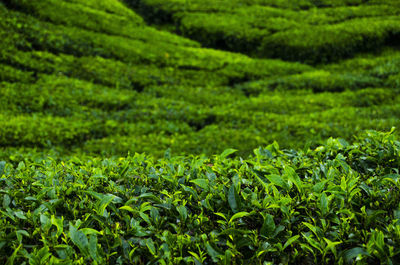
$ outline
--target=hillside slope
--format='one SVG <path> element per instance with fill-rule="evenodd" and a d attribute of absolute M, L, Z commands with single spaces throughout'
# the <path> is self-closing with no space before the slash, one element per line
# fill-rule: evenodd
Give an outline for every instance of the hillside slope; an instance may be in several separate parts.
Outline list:
<path fill-rule="evenodd" d="M 363 51 L 379 50 L 382 46 L 399 44 L 400 28 L 399 24 L 400 6 L 398 1 L 377 0 L 373 1 L 347 0 L 306 0 L 302 1 L 262 0 L 167 0 L 128 0 L 150 23 L 161 24 L 168 23 L 174 25 L 169 27 L 173 31 L 200 41 L 204 46 L 246 53 L 256 57 L 275 57 L 287 60 L 298 60 L 310 63 L 325 63 L 352 56 Z"/>
<path fill-rule="evenodd" d="M 110 155 L 122 155 L 128 152 L 144 152 L 160 157 L 168 147 L 175 154 L 212 154 L 228 148 L 238 148 L 241 155 L 249 154 L 255 147 L 268 144 L 276 139 L 284 147 L 294 148 L 319 144 L 331 136 L 349 139 L 357 132 L 366 129 L 388 130 L 398 124 L 399 104 L 398 89 L 399 85 L 400 55 L 396 47 L 384 46 L 380 52 L 357 55 L 353 58 L 325 65 L 311 66 L 305 64 L 271 59 L 252 58 L 242 54 L 202 48 L 200 43 L 146 25 L 142 17 L 117 0 L 104 1 L 8 0 L 0 3 L 1 22 L 0 95 L 2 102 L 0 109 L 0 144 L 5 154 L 32 149 L 55 150 L 61 154 L 80 153 Z M 169 11 L 180 5 L 179 1 L 139 1 L 142 8 Z M 207 6 L 203 13 L 218 14 L 219 10 L 240 12 L 244 8 L 256 8 L 258 3 L 247 2 L 248 7 L 228 7 L 220 3 Z M 276 9 L 265 4 L 266 8 L 285 14 L 301 23 L 310 18 L 303 11 Z M 383 4 L 376 16 L 391 19 L 397 12 L 395 7 L 388 9 Z M 210 36 L 206 25 L 198 24 L 202 33 Z M 242 13 L 243 20 L 253 16 Z M 391 29 L 397 24 L 389 23 Z M 307 27 L 299 30 L 306 33 Z M 327 13 L 331 9 L 320 9 Z M 192 15 L 185 11 L 183 15 Z"/>

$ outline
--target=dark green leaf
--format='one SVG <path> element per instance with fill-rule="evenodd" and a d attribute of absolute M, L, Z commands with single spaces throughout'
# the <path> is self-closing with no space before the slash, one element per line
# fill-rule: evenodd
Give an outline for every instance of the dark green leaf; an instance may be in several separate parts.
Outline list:
<path fill-rule="evenodd" d="M 283 180 L 282 176 L 277 175 L 273 174 L 271 175 L 266 176 L 267 179 L 273 184 L 282 188 L 287 189 L 288 187 L 287 183 Z"/>
<path fill-rule="evenodd" d="M 97 213 L 102 216 L 103 216 L 106 208 L 113 200 L 114 199 L 114 195 L 105 195 L 101 200 L 97 208 Z"/>
<path fill-rule="evenodd" d="M 10 196 L 8 194 L 4 194 L 3 199 L 3 208 L 8 208 L 10 206 L 11 200 Z"/>
<path fill-rule="evenodd" d="M 320 208 L 323 216 L 325 216 L 329 211 L 329 201 L 327 196 L 325 192 L 321 195 L 320 202 Z"/>
<path fill-rule="evenodd" d="M 73 223 L 69 223 L 69 229 L 70 237 L 73 243 L 79 248 L 82 253 L 86 255 L 88 251 L 89 242 L 87 237 L 86 236 L 83 232 L 77 230 L 72 224 Z"/>
<path fill-rule="evenodd" d="M 232 184 L 229 189 L 228 192 L 228 202 L 231 209 L 234 213 L 237 213 L 238 211 L 238 204 L 236 198 L 237 197 L 236 192 L 235 186 Z"/>
<path fill-rule="evenodd" d="M 358 247 L 356 247 L 345 251 L 343 255 L 346 262 L 346 263 L 350 264 L 354 262 L 354 260 L 353 259 L 359 256 L 370 256 L 370 255 L 364 248 Z"/>
<path fill-rule="evenodd" d="M 274 233 L 276 227 L 273 216 L 269 214 L 266 214 L 263 216 L 264 220 L 263 224 L 260 232 L 262 236 L 269 237 Z"/>
<path fill-rule="evenodd" d="M 196 179 L 189 181 L 197 185 L 203 189 L 206 190 L 210 189 L 209 188 L 209 181 L 206 179 Z"/>
<path fill-rule="evenodd" d="M 209 242 L 206 243 L 206 248 L 208 253 L 211 257 L 213 261 L 213 262 L 217 262 L 218 260 L 218 256 L 219 256 L 223 255 L 217 251 L 211 246 Z"/>
<path fill-rule="evenodd" d="M 98 256 L 97 245 L 97 235 L 95 234 L 90 234 L 89 239 L 88 247 L 89 253 L 93 260 L 99 262 Z"/>
<path fill-rule="evenodd" d="M 0 161 L 0 177 L 3 175 L 6 163 L 5 161 Z"/>
<path fill-rule="evenodd" d="M 177 207 L 177 210 L 183 222 L 186 221 L 188 215 L 187 210 L 187 208 L 185 206 L 181 205 Z"/>

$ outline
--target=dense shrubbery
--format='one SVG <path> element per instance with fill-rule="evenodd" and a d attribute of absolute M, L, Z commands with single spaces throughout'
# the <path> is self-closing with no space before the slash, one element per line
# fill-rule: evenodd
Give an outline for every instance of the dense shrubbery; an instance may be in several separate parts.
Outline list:
<path fill-rule="evenodd" d="M 289 60 L 298 60 L 313 63 L 325 63 L 342 58 L 351 56 L 360 51 L 368 51 L 375 50 L 393 38 L 397 39 L 400 31 L 399 20 L 395 19 L 382 19 L 378 20 L 364 19 L 360 19 L 333 25 L 316 26 L 308 27 L 280 32 L 265 38 L 261 47 L 262 53 L 268 57 L 277 57 Z"/>
<path fill-rule="evenodd" d="M 140 0 L 132 4 L 152 23 L 163 23 L 167 22 L 176 24 L 176 32 L 197 40 L 208 47 L 223 49 L 245 53 L 258 57 L 274 57 L 311 63 L 324 63 L 352 56 L 358 52 L 368 50 L 381 48 L 385 44 L 398 40 L 400 30 L 398 17 L 400 10 L 398 6 L 380 2 L 366 3 L 362 1 L 305 1 L 295 4 L 290 4 L 286 1 L 222 1 L 207 1 L 201 0 L 185 1 Z M 281 7 L 291 7 L 296 9 L 300 7 L 308 9 L 302 11 L 288 10 Z M 150 9 L 157 12 L 146 12 Z"/>
<path fill-rule="evenodd" d="M 175 154 L 196 153 L 215 153 L 230 147 L 238 148 L 242 155 L 249 154 L 254 147 L 278 140 L 285 147 L 301 147 L 308 141 L 313 145 L 321 143 L 328 136 L 352 137 L 354 130 L 371 128 L 384 130 L 397 125 L 395 116 L 398 102 L 397 91 L 389 87 L 398 87 L 398 52 L 390 50 L 369 59 L 358 58 L 326 66 L 318 71 L 305 65 L 274 60 L 253 59 L 241 55 L 187 46 L 188 41 L 182 39 L 182 44 L 148 42 L 134 38 L 112 37 L 74 27 L 55 25 L 15 11 L 11 11 L 2 6 L 3 19 L 0 28 L 5 39 L 4 47 L 1 51 L 1 95 L 2 99 L 1 114 L 13 117 L 0 129 L 3 140 L 1 144 L 4 148 L 30 146 L 59 149 L 63 152 L 115 155 L 144 151 L 160 157 L 166 148 L 171 148 Z M 51 117 L 57 117 L 57 123 L 63 129 L 74 123 L 83 128 L 74 132 L 67 128 L 48 133 Z M 121 43 L 112 43 L 113 38 L 123 41 L 140 43 L 140 45 L 111 51 L 110 47 L 124 47 Z M 311 90 L 319 92 L 328 91 L 336 92 L 345 91 L 341 96 L 327 93 L 317 96 L 309 92 L 298 94 L 297 90 Z M 141 32 L 156 33 L 144 27 Z M 109 47 L 104 45 L 105 39 L 114 46 Z M 156 53 L 143 52 L 142 48 Z M 339 100 L 332 103 L 332 96 Z M 361 92 L 348 92 L 349 89 Z"/>
<path fill-rule="evenodd" d="M 352 145 L 341 139 L 331 139 L 324 145 L 314 150 L 294 151 L 281 151 L 276 143 L 254 151 L 254 156 L 248 159 L 227 157 L 235 151 L 230 148 L 217 157 L 171 157 L 166 153 L 166 159 L 156 160 L 137 154 L 124 158 L 86 161 L 75 158 L 61 163 L 37 158 L 0 162 L 1 215 L 0 224 L 0 262 L 11 264 L 31 263 L 68 264 L 105 264 L 154 263 L 237 264 L 245 263 L 262 264 L 266 262 L 290 264 L 351 263 L 378 263 L 391 264 L 399 262 L 400 227 L 399 192 L 400 142 L 389 133 L 369 132 Z"/>
<path fill-rule="evenodd" d="M 399 127 L 400 107 L 400 53 L 398 49 L 400 4 L 396 1 L 364 0 L 127 0 L 133 10 L 118 0 L 5 0 L 0 6 L 0 264 L 15 264 L 296 264 L 395 264 L 400 262 L 400 196 L 399 192 L 400 144 L 396 132 L 380 133 L 373 131 L 360 132 L 369 129 L 387 131 L 394 126 Z M 241 52 L 253 56 L 201 47 L 209 47 Z M 282 58 L 302 62 L 289 62 L 265 57 Z"/>

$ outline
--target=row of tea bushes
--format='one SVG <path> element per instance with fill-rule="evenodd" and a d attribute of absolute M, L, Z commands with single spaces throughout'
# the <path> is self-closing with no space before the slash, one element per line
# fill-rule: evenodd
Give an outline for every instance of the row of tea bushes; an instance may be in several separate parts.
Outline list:
<path fill-rule="evenodd" d="M 0 58 L 0 62 L 4 64 L 5 71 L 1 80 L 6 81 L 17 78 L 35 81 L 44 74 L 50 74 L 55 77 L 65 76 L 79 79 L 114 88 L 132 89 L 140 91 L 149 86 L 166 84 L 173 85 L 204 86 L 225 86 L 246 81 L 264 78 L 269 76 L 294 74 L 312 70 L 312 68 L 304 65 L 273 60 L 261 60 L 246 58 L 217 66 L 214 69 L 208 66 L 198 68 L 190 66 L 175 67 L 171 66 L 161 67 L 156 65 L 125 63 L 112 59 L 107 59 L 100 57 L 87 56 L 77 57 L 61 53 L 56 55 L 52 53 L 44 51 L 22 51 L 13 49 L 8 51 L 4 51 Z M 221 63 L 215 59 L 215 63 Z M 20 73 L 22 69 L 26 73 Z"/>
<path fill-rule="evenodd" d="M 381 19 L 355 19 L 347 22 L 331 25 L 305 27 L 302 29 L 296 29 L 280 32 L 265 38 L 261 47 L 262 53 L 270 57 L 277 57 L 289 60 L 299 60 L 311 63 L 325 63 L 347 57 L 354 56 L 357 52 L 364 51 L 372 51 L 380 48 L 387 43 L 395 41 L 398 37 L 400 30 L 398 17 L 385 17 Z M 364 26 L 368 23 L 368 27 Z"/>
<path fill-rule="evenodd" d="M 126 38 L 120 36 L 98 33 L 79 28 L 40 21 L 35 18 L 19 12 L 11 11 L 0 5 L 0 11 L 5 20 L 0 29 L 0 33 L 5 36 L 4 49 L 1 50 L 0 61 L 16 68 L 39 73 L 55 73 L 86 80 L 112 87 L 132 88 L 140 90 L 149 85 L 170 84 L 205 85 L 227 85 L 244 80 L 250 80 L 273 75 L 301 73 L 313 69 L 305 65 L 285 62 L 278 60 L 267 60 L 253 59 L 243 55 L 193 47 L 187 47 L 184 42 L 180 45 L 170 43 L 163 41 L 152 30 L 139 30 L 144 37 Z M 146 38 L 152 39 L 155 36 L 154 40 L 148 42 Z"/>
<path fill-rule="evenodd" d="M 378 54 L 370 54 L 367 59 L 356 58 L 324 66 L 318 71 L 307 65 L 276 60 L 255 59 L 242 55 L 187 45 L 182 37 L 182 43 L 160 41 L 161 37 L 153 41 L 145 41 L 161 32 L 143 25 L 137 27 L 139 35 L 127 37 L 107 34 L 80 26 L 78 20 L 66 24 L 60 14 L 48 14 L 37 9 L 32 16 L 21 11 L 31 3 L 22 1 L 13 1 L 15 9 L 9 9 L 1 2 L 0 36 L 4 37 L 0 52 L 0 96 L 2 100 L 0 111 L 4 125 L 0 129 L 1 140 L 0 144 L 6 152 L 8 148 L 27 148 L 54 149 L 62 153 L 85 153 L 95 155 L 124 155 L 128 152 L 146 152 L 160 157 L 168 147 L 176 154 L 209 154 L 232 147 L 239 149 L 243 155 L 249 154 L 254 147 L 279 140 L 284 147 L 301 147 L 306 143 L 316 146 L 329 136 L 341 136 L 349 139 L 356 131 L 368 128 L 386 130 L 397 124 L 398 91 L 392 88 L 398 83 L 398 53 L 394 49 Z M 95 15 L 107 10 L 107 14 L 119 14 L 116 1 L 101 1 L 84 3 L 78 0 L 56 2 L 56 6 L 65 4 L 66 8 L 80 4 Z M 52 119 L 57 129 L 51 126 Z M 318 95 L 312 92 L 325 92 Z"/>
<path fill-rule="evenodd" d="M 347 73 L 343 74 L 338 74 L 320 70 L 318 71 L 307 72 L 303 74 L 292 75 L 281 77 L 255 81 L 244 84 L 238 85 L 239 88 L 243 90 L 247 94 L 257 94 L 266 90 L 280 90 L 280 91 L 304 89 L 310 89 L 314 92 L 324 92 L 328 91 L 335 92 L 339 92 L 347 90 L 353 90 L 371 87 L 379 87 L 385 85 L 384 81 L 376 77 L 358 74 L 351 74 Z"/>
<path fill-rule="evenodd" d="M 142 131 L 138 134 L 133 131 L 124 135 L 112 134 L 104 138 L 87 141 L 82 149 L 94 154 L 101 153 L 105 155 L 117 155 L 135 151 L 142 152 L 151 152 L 160 155 L 169 147 L 176 154 L 193 153 L 191 154 L 211 153 L 216 150 L 221 151 L 229 147 L 241 150 L 241 155 L 246 155 L 251 151 L 251 147 L 270 143 L 275 140 L 279 140 L 285 148 L 294 147 L 298 148 L 308 144 L 315 146 L 331 135 L 341 136 L 349 140 L 352 136 L 352 132 L 370 128 L 383 129 L 398 126 L 399 104 L 395 102 L 387 101 L 385 105 L 373 106 L 382 102 L 377 102 L 379 97 L 375 99 L 366 97 L 362 107 L 334 107 L 328 110 L 309 113 L 306 107 L 297 108 L 304 113 L 267 113 L 250 108 L 232 110 L 235 106 L 229 106 L 224 110 L 219 110 L 219 113 L 209 112 L 208 117 L 214 120 L 211 124 L 208 119 L 198 120 L 196 115 L 193 120 L 186 121 L 178 119 L 181 115 L 177 113 L 176 120 L 170 115 L 174 113 L 170 109 L 164 117 L 169 120 L 157 131 L 151 130 L 146 135 L 141 135 Z M 162 112 L 158 113 L 159 119 L 163 118 Z M 318 103 L 310 98 L 310 102 Z M 115 133 L 121 130 L 115 128 Z M 274 111 L 283 111 L 281 108 Z M 146 121 L 142 124 L 146 126 Z"/>
<path fill-rule="evenodd" d="M 221 155 L 173 157 L 166 151 L 164 159 L 157 160 L 138 154 L 116 159 L 89 159 L 78 156 L 59 162 L 51 158 L 43 160 L 34 153 L 19 161 L 17 156 L 12 160 L 0 161 L 0 188 L 2 192 L 0 210 L 3 217 L 0 221 L 0 262 L 10 264 L 88 264 L 130 264 L 134 263 L 185 264 L 262 264 L 266 262 L 274 264 L 339 264 L 366 263 L 397 264 L 400 260 L 400 224 L 399 193 L 400 141 L 391 134 L 368 131 L 352 145 L 341 139 L 330 139 L 321 147 L 299 151 L 281 151 L 277 143 L 254 150 L 254 156 L 247 158 L 229 158 L 236 150 L 227 148 Z"/>
<path fill-rule="evenodd" d="M 344 3 L 335 4 L 331 1 L 313 1 L 316 6 L 325 8 L 315 8 L 299 11 L 277 8 L 269 1 L 231 1 L 227 2 L 213 1 L 176 1 L 138 0 L 133 2 L 133 6 L 150 22 L 161 24 L 172 23 L 176 25 L 176 32 L 201 42 L 204 46 L 245 53 L 257 57 L 271 57 L 313 63 L 328 62 L 353 56 L 360 51 L 380 48 L 387 44 L 391 44 L 397 37 L 399 30 L 397 17 L 400 13 L 400 9 L 387 3 L 363 4 L 360 0 L 353 3 L 347 2 L 350 6 L 343 5 Z M 364 27 L 367 23 L 370 27 Z"/>
<path fill-rule="evenodd" d="M 148 41 L 144 38 L 137 37 L 133 39 L 114 35 L 109 35 L 102 33 L 98 33 L 80 28 L 64 26 L 41 21 L 22 13 L 8 10 L 3 7 L 4 16 L 8 16 L 12 17 L 9 27 L 6 31 L 14 31 L 22 38 L 29 41 L 31 46 L 38 50 L 46 50 L 55 53 L 63 53 L 78 56 L 99 56 L 106 58 L 115 59 L 130 64 L 151 64 L 163 67 L 165 66 L 184 69 L 209 70 L 214 71 L 229 66 L 233 66 L 238 64 L 238 68 L 243 68 L 247 71 L 260 72 L 263 65 L 266 69 L 263 73 L 268 73 L 268 69 L 277 68 L 288 71 L 301 71 L 308 68 L 299 64 L 286 63 L 278 60 L 255 60 L 243 55 L 206 49 L 195 47 L 187 47 L 183 45 L 175 45 L 161 40 Z M 143 32 L 142 30 L 143 35 L 151 36 L 151 32 Z M 30 48 L 26 44 L 25 49 Z"/>
<path fill-rule="evenodd" d="M 178 45 L 198 47 L 199 45 L 194 42 L 163 31 L 158 31 L 153 28 L 145 26 L 141 17 L 128 8 L 120 4 L 124 11 L 123 13 L 97 9 L 93 6 L 87 6 L 82 0 L 77 3 L 70 3 L 66 1 L 58 1 L 52 0 L 36 1 L 10 0 L 6 2 L 14 9 L 22 11 L 34 16 L 41 20 L 48 21 L 57 24 L 64 25 L 68 27 L 75 27 L 106 34 L 120 36 L 133 39 L 139 39 L 155 43 L 160 42 L 164 42 Z M 107 1 L 100 1 L 96 4 L 99 5 Z M 114 4 L 120 1 L 108 1 Z M 63 9 L 63 12 L 58 12 Z"/>
<path fill-rule="evenodd" d="M 397 125 L 399 97 L 397 89 L 379 88 L 371 88 L 339 93 L 328 93 L 314 94 L 309 91 L 287 91 L 263 92 L 255 96 L 246 97 L 240 89 L 210 87 L 164 86 L 147 88 L 140 93 L 131 90 L 111 88 L 92 84 L 85 81 L 62 77 L 43 76 L 36 84 L 10 83 L 2 82 L 0 94 L 3 103 L 0 108 L 4 122 L 0 130 L 2 146 L 32 146 L 76 149 L 93 154 L 120 155 L 129 152 L 147 152 L 159 156 L 169 147 L 177 154 L 192 152 L 197 154 L 223 150 L 229 147 L 237 148 L 248 154 L 254 147 L 278 140 L 286 147 L 298 147 L 307 142 L 314 145 L 331 135 L 347 138 L 351 137 L 354 131 L 372 128 L 383 130 Z"/>

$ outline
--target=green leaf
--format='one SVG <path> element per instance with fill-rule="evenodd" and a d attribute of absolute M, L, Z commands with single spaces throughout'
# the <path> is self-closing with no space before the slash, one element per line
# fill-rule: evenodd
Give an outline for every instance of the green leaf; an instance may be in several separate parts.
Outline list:
<path fill-rule="evenodd" d="M 97 208 L 97 213 L 102 216 L 103 216 L 106 208 L 113 200 L 114 199 L 114 195 L 105 195 L 101 200 Z"/>
<path fill-rule="evenodd" d="M 227 149 L 223 151 L 220 156 L 221 158 L 225 158 L 234 153 L 238 151 L 235 149 Z"/>
<path fill-rule="evenodd" d="M 346 262 L 346 263 L 350 264 L 354 262 L 354 260 L 353 259 L 358 257 L 365 256 L 370 256 L 370 255 L 364 248 L 358 247 L 356 247 L 345 251 L 343 255 Z"/>
<path fill-rule="evenodd" d="M 11 200 L 10 196 L 8 194 L 4 194 L 3 198 L 3 202 L 2 205 L 3 203 L 3 208 L 8 208 L 10 206 Z"/>
<path fill-rule="evenodd" d="M 206 190 L 210 189 L 209 188 L 209 181 L 206 179 L 196 179 L 189 181 L 197 185 L 203 189 Z"/>
<path fill-rule="evenodd" d="M 229 223 L 232 223 L 234 220 L 245 217 L 250 215 L 250 213 L 246 212 L 241 212 L 234 214 L 229 221 Z"/>
<path fill-rule="evenodd" d="M 142 212 L 139 212 L 139 216 L 147 223 L 150 225 L 151 225 L 151 222 L 149 217 L 146 213 Z"/>
<path fill-rule="evenodd" d="M 30 237 L 28 236 L 30 236 L 28 232 L 25 230 L 17 230 L 16 233 L 17 238 L 19 243 L 23 242 L 22 241 L 22 236 Z"/>
<path fill-rule="evenodd" d="M 229 205 L 233 212 L 233 213 L 237 213 L 238 211 L 238 204 L 236 198 L 237 198 L 235 186 L 232 184 L 229 189 L 228 192 L 228 201 Z"/>
<path fill-rule="evenodd" d="M 101 200 L 104 196 L 105 195 L 97 192 L 91 191 L 81 191 L 88 194 L 92 196 L 98 200 Z"/>
<path fill-rule="evenodd" d="M 45 246 L 38 250 L 37 249 L 30 255 L 29 259 L 29 263 L 30 265 L 34 265 L 49 264 L 48 260 L 51 256 L 51 254 L 48 246 Z"/>
<path fill-rule="evenodd" d="M 23 211 L 17 211 L 15 212 L 14 213 L 14 214 L 17 218 L 25 220 L 27 219 L 26 216 L 25 216 Z"/>
<path fill-rule="evenodd" d="M 50 228 L 51 228 L 52 224 L 51 219 L 47 216 L 44 214 L 40 214 L 40 218 L 41 226 L 42 230 L 47 233 Z"/>
<path fill-rule="evenodd" d="M 283 176 L 275 175 L 277 174 L 274 174 L 270 175 L 266 176 L 266 177 L 270 182 L 276 186 L 278 186 L 282 188 L 287 189 L 288 187 L 287 183 L 286 183 L 282 177 Z"/>
<path fill-rule="evenodd" d="M 199 262 L 201 261 L 201 259 L 197 253 L 190 251 L 187 252 L 192 255 L 194 259 L 193 259 L 195 263 L 195 265 L 199 265 L 203 263 Z"/>
<path fill-rule="evenodd" d="M 302 233 L 303 237 L 304 238 L 305 238 L 310 245 L 321 252 L 321 253 L 323 252 L 319 243 L 310 236 L 309 236 L 304 233 Z"/>
<path fill-rule="evenodd" d="M 15 260 L 17 256 L 19 251 L 23 246 L 24 245 L 20 244 L 19 245 L 8 258 L 6 263 L 4 264 L 7 265 L 12 265 L 14 264 L 14 260 Z"/>
<path fill-rule="evenodd" d="M 327 196 L 325 192 L 321 195 L 320 202 L 320 208 L 323 216 L 325 216 L 329 211 L 329 201 Z"/>
<path fill-rule="evenodd" d="M 265 214 L 264 216 L 263 214 L 264 221 L 260 231 L 261 235 L 266 236 L 264 237 L 268 237 L 272 235 L 273 235 L 274 231 L 275 231 L 276 227 L 273 216 L 269 214 Z"/>
<path fill-rule="evenodd" d="M 62 216 L 60 219 L 56 218 L 53 214 L 51 217 L 51 224 L 56 226 L 57 230 L 57 236 L 60 236 L 62 234 L 63 230 L 63 220 L 64 220 Z"/>
<path fill-rule="evenodd" d="M 3 175 L 6 163 L 5 161 L 0 161 L 0 177 Z"/>
<path fill-rule="evenodd" d="M 206 248 L 208 253 L 211 257 L 213 261 L 213 262 L 217 262 L 218 260 L 218 256 L 223 255 L 217 251 L 211 246 L 209 242 L 206 243 Z"/>
<path fill-rule="evenodd" d="M 265 181 L 267 180 L 258 175 L 256 171 L 254 171 L 255 173 L 256 178 L 260 184 L 264 187 L 265 190 L 268 190 L 268 185 L 268 184 L 270 184 Z"/>
<path fill-rule="evenodd" d="M 84 233 L 80 231 L 79 231 L 73 226 L 71 222 L 69 224 L 69 229 L 70 237 L 72 241 L 80 250 L 84 255 L 88 254 L 87 252 L 89 243 L 88 239 Z"/>
<path fill-rule="evenodd" d="M 300 236 L 298 235 L 296 235 L 292 237 L 287 240 L 282 249 L 283 250 L 287 248 L 289 246 L 296 241 L 297 241 L 297 240 Z"/>
<path fill-rule="evenodd" d="M 120 176 L 122 177 L 126 177 L 125 176 L 129 168 L 130 164 L 129 161 L 122 169 L 120 172 Z"/>
<path fill-rule="evenodd" d="M 37 198 L 30 196 L 28 196 L 24 198 L 25 200 L 30 201 L 37 201 Z"/>
<path fill-rule="evenodd" d="M 186 221 L 188 213 L 187 212 L 187 208 L 185 206 L 181 205 L 177 207 L 176 208 L 183 222 Z"/>
<path fill-rule="evenodd" d="M 216 212 L 213 214 L 220 216 L 221 217 L 226 221 L 227 221 L 227 217 L 222 213 L 218 212 Z"/>
<path fill-rule="evenodd" d="M 102 233 L 94 229 L 90 228 L 83 228 L 78 231 L 81 231 L 83 234 L 88 235 L 102 235 Z"/>
<path fill-rule="evenodd" d="M 293 182 L 297 189 L 298 189 L 299 193 L 302 193 L 303 189 L 303 185 L 301 180 L 296 172 L 292 167 L 286 166 L 284 170 L 286 175 L 291 182 Z"/>
<path fill-rule="evenodd" d="M 151 207 L 150 212 L 150 216 L 154 223 L 158 224 L 161 219 L 159 211 L 156 207 Z M 186 218 L 187 216 L 187 211 L 186 213 Z"/>
<path fill-rule="evenodd" d="M 343 191 L 347 191 L 347 184 L 345 176 L 342 176 L 341 181 L 341 182 L 340 186 Z"/>
<path fill-rule="evenodd" d="M 89 237 L 88 249 L 89 253 L 93 260 L 99 262 L 98 256 L 97 245 L 97 236 L 95 234 L 91 234 Z"/>
<path fill-rule="evenodd" d="M 224 264 L 228 265 L 226 264 L 232 264 L 232 257 L 234 256 L 232 252 L 228 249 L 225 251 Z"/>
<path fill-rule="evenodd" d="M 156 254 L 156 250 L 153 240 L 150 238 L 149 237 L 146 241 L 146 245 L 150 252 L 153 256 Z"/>
<path fill-rule="evenodd" d="M 136 209 L 135 211 L 132 207 L 128 206 L 123 206 L 118 209 L 123 210 L 125 210 L 133 213 L 138 211 Z"/>
<path fill-rule="evenodd" d="M 321 181 L 317 183 L 313 186 L 312 190 L 317 193 L 321 193 L 325 186 L 325 184 L 329 181 L 327 180 L 323 180 L 325 181 Z"/>
<path fill-rule="evenodd" d="M 145 199 L 158 203 L 162 203 L 161 202 L 160 198 L 156 196 L 152 193 L 145 193 L 141 194 L 138 198 Z"/>
<path fill-rule="evenodd" d="M 319 232 L 319 231 L 318 227 L 312 225 L 312 224 L 304 222 L 301 222 L 310 229 L 318 239 L 320 237 Z"/>
<path fill-rule="evenodd" d="M 335 257 L 336 259 L 337 257 L 337 255 L 336 246 L 342 243 L 343 242 L 333 242 L 326 238 L 324 238 L 324 239 L 327 244 L 328 245 L 324 248 L 327 249 L 331 250 Z"/>

